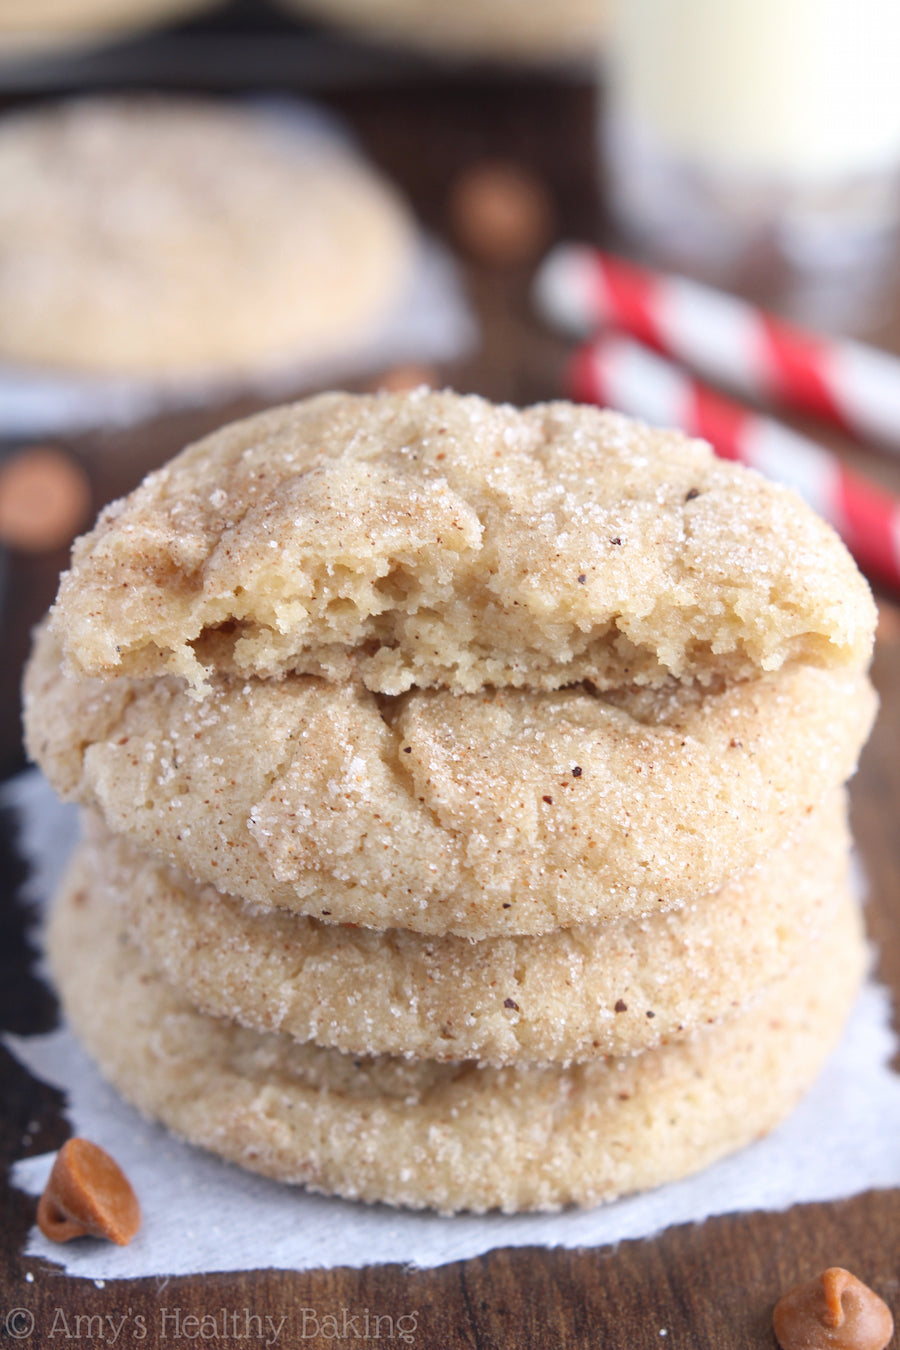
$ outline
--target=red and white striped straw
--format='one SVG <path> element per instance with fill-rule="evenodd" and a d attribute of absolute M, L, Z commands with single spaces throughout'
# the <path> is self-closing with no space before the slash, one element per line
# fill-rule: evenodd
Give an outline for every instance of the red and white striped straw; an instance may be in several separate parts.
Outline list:
<path fill-rule="evenodd" d="M 581 338 L 611 325 L 745 397 L 775 401 L 816 415 L 838 425 L 856 437 L 900 451 L 900 357 L 859 343 L 810 334 L 758 309 L 744 301 L 691 280 L 641 269 L 587 245 L 563 244 L 552 251 L 540 268 L 535 283 L 535 302 L 546 320 Z"/>
<path fill-rule="evenodd" d="M 567 394 L 576 400 L 612 407 L 656 425 L 676 427 L 709 441 L 718 455 L 743 463 L 796 490 L 810 506 L 834 526 L 864 571 L 900 589 L 900 500 L 844 467 L 839 458 L 808 438 L 717 393 L 631 339 L 610 335 L 585 344 L 575 353 L 566 376 Z"/>

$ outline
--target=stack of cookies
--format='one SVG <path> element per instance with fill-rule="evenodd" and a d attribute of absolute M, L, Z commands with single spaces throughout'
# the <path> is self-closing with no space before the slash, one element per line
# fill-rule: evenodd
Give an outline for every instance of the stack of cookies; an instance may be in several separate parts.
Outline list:
<path fill-rule="evenodd" d="M 791 493 L 712 455 L 706 445 L 590 409 L 557 404 L 522 410 L 422 390 L 411 395 L 326 395 L 229 426 L 186 451 L 105 513 L 77 547 L 26 674 L 27 745 L 61 794 L 86 806 L 86 835 L 49 920 L 48 951 L 68 1018 L 106 1075 L 142 1111 L 229 1160 L 317 1191 L 446 1211 L 541 1208 L 593 1203 L 686 1174 L 771 1128 L 797 1101 L 837 1039 L 864 966 L 862 935 L 849 887 L 845 784 L 872 723 L 876 702 L 866 676 L 876 613 L 866 585 L 836 535 Z"/>

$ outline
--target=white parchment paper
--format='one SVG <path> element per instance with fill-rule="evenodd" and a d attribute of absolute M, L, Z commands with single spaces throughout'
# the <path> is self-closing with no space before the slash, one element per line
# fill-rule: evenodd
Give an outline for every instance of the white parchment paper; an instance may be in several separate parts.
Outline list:
<path fill-rule="evenodd" d="M 101 1078 L 66 1029 L 32 1037 L 4 1036 L 6 1045 L 36 1077 L 64 1091 L 73 1132 L 95 1139 L 118 1159 L 136 1188 L 145 1214 L 141 1232 L 127 1249 L 88 1240 L 59 1247 L 32 1229 L 26 1252 L 62 1265 L 69 1275 L 106 1279 L 264 1268 L 304 1269 L 394 1262 L 429 1268 L 505 1246 L 597 1246 L 649 1235 L 671 1225 L 736 1211 L 785 1209 L 792 1204 L 842 1198 L 873 1188 L 900 1186 L 900 1077 L 887 1067 L 896 1050 L 889 991 L 869 981 L 862 992 L 843 1039 L 818 1083 L 791 1118 L 765 1139 L 694 1177 L 605 1207 L 550 1216 L 437 1217 L 317 1197 L 251 1175 L 183 1144 L 127 1107 Z M 77 830 L 74 812 L 59 805 L 39 774 L 29 773 L 8 784 L 2 801 L 19 812 L 21 846 L 32 867 L 26 898 L 40 904 L 52 890 Z M 51 1155 L 18 1161 L 13 1170 L 14 1185 L 31 1194 L 39 1194 L 52 1164 Z"/>

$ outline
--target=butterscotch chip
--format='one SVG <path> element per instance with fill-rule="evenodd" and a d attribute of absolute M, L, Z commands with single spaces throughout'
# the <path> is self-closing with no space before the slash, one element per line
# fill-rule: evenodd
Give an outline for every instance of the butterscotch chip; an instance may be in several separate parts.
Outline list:
<path fill-rule="evenodd" d="M 85 522 L 90 508 L 91 492 L 86 474 L 70 456 L 52 446 L 34 446 L 11 457 L 0 464 L 0 542 L 12 548 L 30 552 L 38 552 L 68 545 Z"/>
<path fill-rule="evenodd" d="M 196 887 L 187 877 L 94 823 L 79 866 L 113 903 L 129 935 L 151 963 L 199 1009 L 261 1031 L 276 1031 L 355 1054 L 392 1054 L 442 1060 L 474 1059 L 490 1064 L 572 1062 L 604 1054 L 628 1054 L 680 1039 L 765 997 L 767 986 L 791 969 L 850 894 L 845 797 L 840 791 L 804 821 L 784 847 L 775 849 L 746 875 L 672 913 L 564 929 L 535 938 L 463 939 L 332 925 L 296 915 L 257 912 L 210 887 Z"/>
<path fill-rule="evenodd" d="M 96 892 L 93 878 L 78 870 L 69 876 L 50 922 L 47 947 L 67 1016 L 106 1076 L 135 1105 L 188 1139 L 248 1168 L 319 1191 L 386 1203 L 443 1210 L 552 1209 L 569 1203 L 590 1204 L 687 1174 L 766 1132 L 791 1109 L 813 1079 L 840 1032 L 865 962 L 859 919 L 853 905 L 845 905 L 795 970 L 778 982 L 755 1008 L 687 1040 L 620 1060 L 600 1058 L 569 1068 L 479 1068 L 474 1064 L 357 1057 L 298 1043 L 284 1035 L 263 1035 L 199 1013 L 158 975 L 121 932 L 114 907 Z"/>
<path fill-rule="evenodd" d="M 59 1151 L 46 1186 L 38 1204 L 37 1219 L 41 1231 L 52 1241 L 63 1242 L 86 1235 L 108 1239 L 120 1245 L 129 1244 L 140 1226 L 140 1207 L 130 1183 L 114 1159 L 100 1147 L 86 1139 L 77 1137 L 67 1141 Z"/>
<path fill-rule="evenodd" d="M 553 208 L 547 189 L 538 177 L 522 165 L 510 162 L 482 162 L 465 171 L 454 184 L 450 200 L 450 215 L 455 234 L 466 251 L 479 261 L 501 267 L 511 267 L 535 261 L 549 243 L 553 228 Z"/>
<path fill-rule="evenodd" d="M 441 382 L 434 367 L 415 364 L 403 364 L 392 367 L 384 372 L 371 383 L 372 392 L 384 391 L 394 393 L 411 391 L 424 386 L 437 388 Z"/>
<path fill-rule="evenodd" d="M 871 1289 L 842 1267 L 831 1267 L 815 1279 L 791 1289 L 777 1302 L 773 1316 L 774 1330 L 782 1350 L 883 1350 L 893 1335 L 893 1318 L 889 1308 Z"/>
<path fill-rule="evenodd" d="M 786 839 L 804 813 L 851 775 L 877 705 L 866 676 L 791 664 L 774 674 L 725 686 L 681 683 L 595 695 L 581 686 L 555 691 L 499 690 L 461 696 L 444 690 L 412 690 L 397 701 L 383 700 L 357 683 L 338 685 L 302 675 L 269 680 L 215 677 L 204 700 L 193 699 L 180 679 L 89 679 L 64 674 L 54 633 L 42 631 L 24 682 L 27 749 L 63 796 L 98 808 L 110 829 L 173 861 L 191 877 L 265 908 L 279 907 L 335 922 L 477 938 L 547 932 L 557 927 L 670 908 L 716 889 Z"/>
<path fill-rule="evenodd" d="M 894 602 L 881 598 L 878 603 L 878 621 L 876 633 L 876 639 L 879 644 L 897 644 L 900 640 L 900 610 Z"/>
<path fill-rule="evenodd" d="M 749 678 L 793 662 L 860 669 L 869 660 L 876 615 L 869 589 L 836 534 L 791 492 L 742 467 L 716 459 L 707 444 L 643 426 L 617 414 L 561 403 L 520 410 L 454 394 L 422 390 L 403 395 L 359 396 L 327 394 L 232 424 L 184 451 L 128 497 L 104 510 L 94 530 L 78 542 L 52 614 L 69 665 L 87 674 L 180 675 L 202 693 L 214 672 L 271 677 L 290 672 L 314 674 L 395 696 L 416 685 L 472 692 L 489 685 L 552 689 L 586 680 L 598 687 Z"/>

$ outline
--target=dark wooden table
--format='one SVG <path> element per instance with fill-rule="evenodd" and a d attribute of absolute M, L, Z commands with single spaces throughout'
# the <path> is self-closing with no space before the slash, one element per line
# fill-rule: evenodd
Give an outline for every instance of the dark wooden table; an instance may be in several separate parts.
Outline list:
<path fill-rule="evenodd" d="M 7 1188 L 0 1251 L 0 1338 L 6 1310 L 18 1306 L 31 1310 L 37 1330 L 18 1344 L 48 1346 L 66 1339 L 50 1335 L 58 1306 L 72 1315 L 142 1314 L 151 1330 L 145 1344 L 175 1345 L 174 1339 L 155 1340 L 161 1305 L 199 1315 L 223 1307 L 279 1316 L 306 1307 L 325 1313 L 417 1314 L 416 1346 L 434 1350 L 548 1350 L 629 1350 L 665 1346 L 736 1350 L 773 1346 L 771 1307 L 784 1288 L 833 1264 L 845 1265 L 876 1288 L 900 1316 L 900 1190 L 869 1193 L 846 1201 L 717 1218 L 609 1249 L 573 1251 L 505 1250 L 419 1274 L 393 1265 L 302 1273 L 264 1271 L 173 1279 L 163 1288 L 152 1279 L 106 1284 L 55 1277 L 21 1255 L 35 1203 Z M 594 152 L 594 97 L 586 84 L 551 78 L 441 76 L 392 88 L 364 87 L 324 95 L 352 123 L 372 156 L 404 186 L 425 224 L 445 236 L 447 189 L 457 169 L 484 155 L 512 156 L 537 168 L 555 196 L 561 236 L 606 237 Z M 900 609 L 884 597 L 874 676 L 882 698 L 881 721 L 865 753 L 853 792 L 855 829 L 872 888 L 867 921 L 880 949 L 878 976 L 900 993 Z M 467 282 L 484 331 L 480 350 L 441 375 L 457 388 L 522 403 L 558 394 L 566 346 L 535 319 L 528 300 L 529 269 L 504 272 L 468 265 Z M 85 435 L 65 445 L 88 469 L 96 507 L 124 490 L 195 435 L 252 406 L 244 403 L 172 417 L 124 433 Z M 29 627 L 51 598 L 66 552 L 10 557 L 3 619 L 4 649 L 0 703 L 0 752 L 5 773 L 19 767 L 16 685 Z M 8 826 L 0 839 L 5 852 L 0 1026 L 22 1033 L 50 1029 L 57 1018 L 53 996 L 33 975 L 14 892 L 21 873 Z M 58 1094 L 34 1081 L 3 1051 L 3 1162 L 56 1148 L 67 1134 Z M 868 470 L 900 490 L 900 464 L 844 448 Z M 900 319 L 874 337 L 900 351 Z M 334 1346 L 334 1339 L 312 1336 L 291 1345 Z"/>

